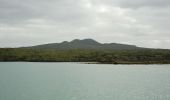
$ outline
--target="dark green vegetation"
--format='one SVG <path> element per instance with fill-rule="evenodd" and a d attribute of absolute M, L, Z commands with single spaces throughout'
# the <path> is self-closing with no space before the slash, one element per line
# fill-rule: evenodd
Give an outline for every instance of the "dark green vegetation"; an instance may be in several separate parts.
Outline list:
<path fill-rule="evenodd" d="M 132 45 L 116 44 L 117 43 L 103 44 L 99 43 L 91 39 L 86 39 L 84 40 L 74 40 L 70 42 L 66 42 L 49 44 L 42 45 L 30 47 L 18 48 L 1 48 L 0 51 L 0 61 L 19 61 L 40 62 L 92 62 L 100 63 L 121 64 L 170 64 L 170 50 L 156 49 L 149 49 L 137 47 Z"/>
<path fill-rule="evenodd" d="M 100 49 L 104 49 L 103 50 L 107 49 L 112 50 L 120 50 L 124 49 L 128 50 L 135 49 L 142 49 L 139 47 L 137 47 L 133 45 L 129 45 L 114 43 L 105 43 L 103 44 L 96 41 L 92 39 L 86 39 L 82 40 L 76 39 L 70 42 L 65 41 L 61 43 L 54 43 L 41 45 L 29 47 L 25 47 L 27 48 L 31 48 L 44 49 L 62 49 L 66 50 L 75 49 L 98 49 L 96 50 Z"/>
<path fill-rule="evenodd" d="M 145 50 L 86 50 L 82 49 L 66 50 L 58 50 L 50 49 L 46 50 L 42 49 L 30 49 L 12 48 L 3 48 L 5 49 L 0 49 L 0 61 L 21 61 L 40 62 L 93 62 L 104 63 L 123 64 L 159 64 L 170 63 L 170 50 L 153 50 L 149 49 Z"/>

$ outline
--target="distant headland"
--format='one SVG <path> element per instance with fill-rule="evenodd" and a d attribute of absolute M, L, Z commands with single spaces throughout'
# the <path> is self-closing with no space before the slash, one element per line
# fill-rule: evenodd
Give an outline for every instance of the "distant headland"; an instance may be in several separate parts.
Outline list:
<path fill-rule="evenodd" d="M 0 48 L 0 60 L 1 62 L 10 61 L 18 61 L 39 62 L 82 62 L 96 63 L 117 64 L 170 64 L 170 50 L 168 49 L 158 49 L 146 48 L 138 47 L 134 45 L 121 44 L 117 43 L 100 43 L 92 39 L 84 39 L 82 40 L 76 39 L 69 42 L 65 41 L 60 43 L 55 43 L 45 44 L 34 46 L 27 47 L 13 48 Z"/>

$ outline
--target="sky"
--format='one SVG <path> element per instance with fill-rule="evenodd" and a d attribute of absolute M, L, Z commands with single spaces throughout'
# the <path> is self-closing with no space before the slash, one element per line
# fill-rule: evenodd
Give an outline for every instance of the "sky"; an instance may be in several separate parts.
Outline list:
<path fill-rule="evenodd" d="M 161 48 L 170 49 L 170 0 L 0 0 L 0 47 L 12 47 L 29 46 L 47 43 L 56 43 L 64 41 L 70 41 L 74 39 L 80 39 L 91 38 L 96 40 L 102 43 L 116 43 L 131 44 L 136 45 L 142 47 L 157 48 Z"/>

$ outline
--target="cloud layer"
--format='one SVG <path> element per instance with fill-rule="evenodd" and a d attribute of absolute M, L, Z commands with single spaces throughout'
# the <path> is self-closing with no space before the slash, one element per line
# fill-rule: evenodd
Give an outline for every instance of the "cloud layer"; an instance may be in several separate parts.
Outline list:
<path fill-rule="evenodd" d="M 165 48 L 170 48 L 170 11 L 170 0 L 107 0 L 0 0 L 0 47 L 8 47 L 27 46 L 45 43 L 60 42 L 66 40 L 71 40 L 77 38 L 81 39 L 86 38 L 92 38 L 97 40 L 100 42 L 114 42 L 121 43 L 132 44 L 144 47 Z"/>

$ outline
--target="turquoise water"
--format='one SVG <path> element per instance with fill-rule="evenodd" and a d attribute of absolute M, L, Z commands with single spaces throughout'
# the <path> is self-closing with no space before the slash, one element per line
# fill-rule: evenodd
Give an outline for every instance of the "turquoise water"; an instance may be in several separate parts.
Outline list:
<path fill-rule="evenodd" d="M 18 62 L 0 62 L 0 100 L 170 100 L 170 65 L 109 65 L 105 64 L 101 65 L 97 64 L 89 64 L 67 63 L 40 63 Z"/>

